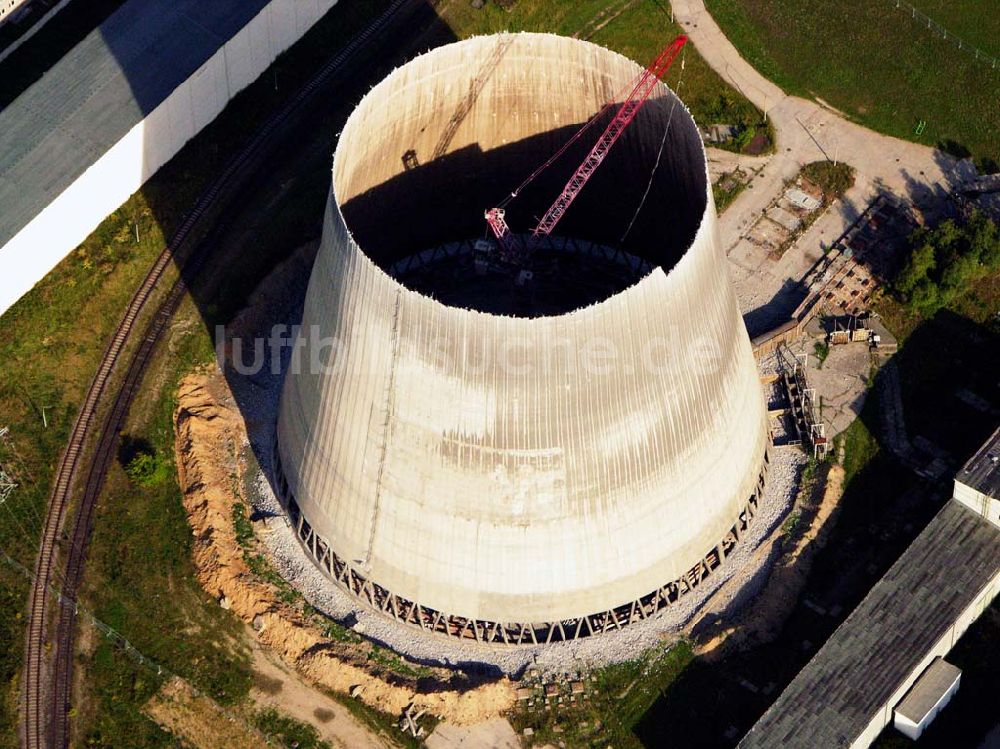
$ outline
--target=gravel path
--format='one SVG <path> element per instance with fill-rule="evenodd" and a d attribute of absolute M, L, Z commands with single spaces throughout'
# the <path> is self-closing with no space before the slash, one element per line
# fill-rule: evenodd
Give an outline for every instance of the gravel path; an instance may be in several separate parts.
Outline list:
<path fill-rule="evenodd" d="M 696 591 L 650 619 L 601 636 L 543 646 L 523 646 L 498 649 L 471 643 L 462 643 L 405 626 L 367 608 L 339 588 L 313 564 L 299 544 L 272 489 L 271 479 L 260 466 L 270 467 L 281 376 L 264 373 L 251 376 L 240 375 L 230 366 L 225 373 L 247 425 L 249 440 L 246 495 L 254 508 L 254 515 L 268 520 L 254 524 L 275 568 L 301 592 L 312 606 L 339 622 L 420 663 L 518 675 L 531 665 L 545 672 L 560 673 L 634 658 L 644 650 L 678 636 L 700 607 L 722 584 L 734 578 L 747 584 L 762 578 L 762 570 L 747 564 L 759 544 L 779 524 L 790 509 L 805 456 L 798 452 L 774 449 L 767 488 L 751 529 L 722 567 L 700 585 Z M 262 315 L 259 309 L 242 319 L 247 328 L 246 319 L 296 321 L 301 311 L 290 308 L 286 299 L 303 299 L 305 275 L 285 270 L 281 295 L 268 298 L 270 304 L 281 308 Z"/>
<path fill-rule="evenodd" d="M 315 608 L 341 623 L 353 625 L 356 630 L 416 661 L 430 665 L 460 665 L 465 669 L 492 668 L 516 676 L 532 664 L 544 671 L 561 672 L 630 659 L 665 639 L 677 635 L 697 612 L 700 605 L 733 577 L 743 583 L 751 583 L 767 573 L 748 563 L 761 542 L 783 519 L 791 506 L 798 477 L 806 458 L 798 451 L 776 450 L 766 494 L 750 531 L 724 565 L 693 593 L 653 618 L 601 636 L 548 645 L 497 649 L 470 643 L 460 643 L 401 625 L 361 605 L 327 578 L 310 560 L 295 537 L 292 527 L 284 521 L 282 510 L 272 490 L 268 477 L 258 467 L 247 473 L 253 485 L 248 488 L 248 495 L 256 513 L 281 517 L 279 521 L 269 520 L 266 532 L 260 535 L 277 570 L 296 587 Z"/>

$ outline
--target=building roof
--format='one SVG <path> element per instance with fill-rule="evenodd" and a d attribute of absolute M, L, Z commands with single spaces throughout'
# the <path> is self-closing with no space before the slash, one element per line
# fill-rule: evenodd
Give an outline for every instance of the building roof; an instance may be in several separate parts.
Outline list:
<path fill-rule="evenodd" d="M 160 103 L 268 4 L 269 0 L 130 0 L 68 53 L 40 79 L 0 113 L 0 248 Z"/>
<path fill-rule="evenodd" d="M 950 500 L 784 691 L 740 743 L 741 749 L 760 747 L 836 747 L 849 746 L 960 615 L 1000 571 L 1000 529 L 956 501 Z"/>
<path fill-rule="evenodd" d="M 895 709 L 895 711 L 916 724 L 920 724 L 958 680 L 961 675 L 961 669 L 937 657 L 918 679 L 914 685 Z"/>
<path fill-rule="evenodd" d="M 962 468 L 956 477 L 957 481 L 987 496 L 994 498 L 1000 498 L 1000 428 L 998 428 L 990 438 Z"/>

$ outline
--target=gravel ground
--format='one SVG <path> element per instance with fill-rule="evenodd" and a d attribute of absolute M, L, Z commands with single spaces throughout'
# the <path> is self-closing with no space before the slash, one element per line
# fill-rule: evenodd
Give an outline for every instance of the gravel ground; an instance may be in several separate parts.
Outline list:
<path fill-rule="evenodd" d="M 272 489 L 269 471 L 281 376 L 265 372 L 247 377 L 227 366 L 226 375 L 247 425 L 249 440 L 247 482 L 247 495 L 257 515 L 269 519 L 255 525 L 276 569 L 300 591 L 311 605 L 339 622 L 352 626 L 364 635 L 420 663 L 518 675 L 531 665 L 545 672 L 559 673 L 626 660 L 678 634 L 697 612 L 700 606 L 727 581 L 736 578 L 738 587 L 748 584 L 755 590 L 766 576 L 759 564 L 753 567 L 747 564 L 762 541 L 781 523 L 791 506 L 805 456 L 796 451 L 774 450 L 767 488 L 751 529 L 722 567 L 700 585 L 696 591 L 650 619 L 601 636 L 543 646 L 498 648 L 462 643 L 405 626 L 366 608 L 339 588 L 313 564 L 299 544 Z M 301 313 L 283 301 L 285 308 L 266 315 L 252 314 L 257 319 L 297 321 Z M 299 278 L 283 285 L 281 300 L 302 299 L 305 279 Z"/>

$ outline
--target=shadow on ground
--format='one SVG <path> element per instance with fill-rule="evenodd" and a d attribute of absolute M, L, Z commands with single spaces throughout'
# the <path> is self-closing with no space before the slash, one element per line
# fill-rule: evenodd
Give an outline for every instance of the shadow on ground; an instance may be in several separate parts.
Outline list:
<path fill-rule="evenodd" d="M 953 473 L 996 428 L 996 416 L 967 404 L 962 391 L 975 392 L 991 409 L 1000 409 L 1000 384 L 994 380 L 1000 368 L 1000 336 L 996 331 L 945 310 L 915 329 L 897 356 L 909 437 L 921 435 L 949 454 L 949 470 L 936 482 L 918 476 L 881 447 L 850 482 L 842 500 L 842 513 L 827 543 L 819 553 L 802 595 L 776 641 L 709 665 L 697 658 L 646 714 L 635 732 L 646 747 L 729 747 L 740 739 L 949 498 Z M 976 697 L 977 708 L 964 710 L 963 736 L 980 737 L 996 723 L 987 691 Z M 881 441 L 880 371 L 860 417 L 865 429 Z M 976 677 L 983 683 L 995 683 L 996 676 L 984 671 Z"/>

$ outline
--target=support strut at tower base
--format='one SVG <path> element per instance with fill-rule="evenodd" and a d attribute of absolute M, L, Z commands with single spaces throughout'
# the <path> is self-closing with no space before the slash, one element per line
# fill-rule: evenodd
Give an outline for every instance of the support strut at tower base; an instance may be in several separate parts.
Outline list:
<path fill-rule="evenodd" d="M 440 611 L 397 595 L 375 583 L 336 554 L 327 541 L 317 534 L 302 514 L 284 476 L 279 455 L 275 448 L 274 478 L 279 498 L 286 510 L 297 540 L 322 573 L 344 591 L 373 610 L 395 621 L 434 635 L 497 646 L 535 645 L 574 640 L 620 629 L 653 616 L 691 593 L 730 556 L 751 525 L 764 492 L 770 461 L 770 449 L 766 452 L 755 488 L 732 528 L 699 562 L 682 576 L 633 601 L 611 609 L 577 618 L 550 622 L 500 622 L 469 618 Z"/>

